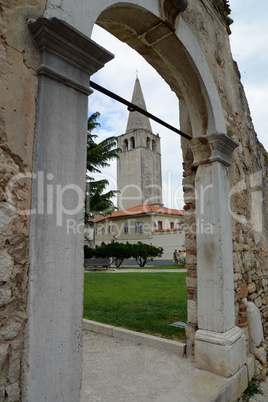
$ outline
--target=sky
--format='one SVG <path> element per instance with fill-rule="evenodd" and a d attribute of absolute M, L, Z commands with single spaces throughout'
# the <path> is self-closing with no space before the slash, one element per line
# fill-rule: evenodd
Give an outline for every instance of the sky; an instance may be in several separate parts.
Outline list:
<path fill-rule="evenodd" d="M 249 105 L 254 126 L 260 141 L 268 151 L 268 118 L 267 114 L 268 98 L 268 0 L 230 0 L 230 5 L 232 12 L 230 16 L 234 21 L 231 27 L 232 34 L 230 36 L 232 54 L 235 61 L 237 61 Z M 158 73 L 135 51 L 96 25 L 93 31 L 92 39 L 116 56 L 102 69 L 91 77 L 91 80 L 97 83 L 124 98 L 131 101 L 136 75 L 138 74 L 148 111 L 179 129 L 179 118 L 178 99 Z M 151 120 L 152 129 L 155 134 L 159 133 L 161 140 L 163 202 L 165 206 L 170 208 L 183 209 L 182 176 L 182 156 L 179 136 Z M 125 133 L 128 116 L 129 112 L 125 106 L 96 91 L 89 98 L 89 115 L 97 111 L 101 114 L 99 121 L 102 125 L 96 132 L 99 141 L 113 135 L 117 136 Z M 112 161 L 110 167 L 103 170 L 101 175 L 95 175 L 95 179 L 106 178 L 110 183 L 109 189 L 116 189 L 116 161 Z"/>

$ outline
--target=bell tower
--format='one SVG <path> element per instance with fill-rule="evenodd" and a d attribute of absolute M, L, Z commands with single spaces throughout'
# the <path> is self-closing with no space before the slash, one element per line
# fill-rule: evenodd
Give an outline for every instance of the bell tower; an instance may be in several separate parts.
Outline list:
<path fill-rule="evenodd" d="M 149 118 L 135 111 L 130 111 L 127 124 L 126 133 L 118 137 L 118 145 L 122 150 L 117 161 L 117 187 L 120 192 L 118 195 L 118 208 L 121 210 L 144 204 L 162 204 L 162 198 L 161 158 L 160 143 L 160 138 L 158 134 L 153 134 Z M 139 79 L 140 78 L 136 77 L 132 99 L 132 103 L 137 105 L 141 108 L 147 110 Z"/>

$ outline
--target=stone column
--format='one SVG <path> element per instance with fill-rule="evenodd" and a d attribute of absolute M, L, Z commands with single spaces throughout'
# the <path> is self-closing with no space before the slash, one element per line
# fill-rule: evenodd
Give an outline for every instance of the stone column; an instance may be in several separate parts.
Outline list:
<path fill-rule="evenodd" d="M 230 187 L 228 173 L 229 157 L 237 145 L 232 139 L 223 134 L 213 134 L 191 140 L 191 145 L 194 156 L 194 165 L 198 167 L 196 177 L 196 215 L 197 231 L 196 235 L 197 243 L 198 307 L 198 329 L 195 340 L 195 351 L 196 367 L 227 377 L 234 375 L 246 362 L 246 351 L 245 338 L 240 328 L 235 326 L 232 244 L 232 230 L 231 213 L 229 209 L 229 202 Z"/>
<path fill-rule="evenodd" d="M 68 25 L 56 19 L 40 19 L 29 25 L 41 55 L 39 70 L 39 86 L 36 125 L 32 198 L 30 252 L 29 293 L 27 311 L 28 315 L 24 359 L 23 390 L 23 400 L 31 402 L 40 401 L 79 401 L 82 369 L 82 323 L 83 301 L 83 264 L 84 204 L 86 161 L 86 136 L 88 105 L 88 95 L 92 92 L 89 87 L 89 77 L 114 57 L 95 43 Z"/>

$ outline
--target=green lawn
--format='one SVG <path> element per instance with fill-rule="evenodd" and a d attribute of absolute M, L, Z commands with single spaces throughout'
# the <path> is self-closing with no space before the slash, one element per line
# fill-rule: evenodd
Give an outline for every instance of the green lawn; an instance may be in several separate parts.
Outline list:
<path fill-rule="evenodd" d="M 175 321 L 181 321 L 186 322 L 187 316 L 187 312 L 186 273 L 118 273 L 114 274 L 100 273 L 85 273 L 84 288 L 84 318 L 136 331 L 166 337 L 164 338 L 185 340 L 185 330 L 168 325 Z"/>
<path fill-rule="evenodd" d="M 155 266 L 147 265 L 144 267 L 135 266 L 129 267 L 131 266 L 114 267 L 118 270 L 123 269 L 149 269 L 147 270 L 154 269 L 162 269 L 160 270 L 167 269 L 185 269 L 185 265 L 184 267 L 181 266 L 169 265 Z"/>

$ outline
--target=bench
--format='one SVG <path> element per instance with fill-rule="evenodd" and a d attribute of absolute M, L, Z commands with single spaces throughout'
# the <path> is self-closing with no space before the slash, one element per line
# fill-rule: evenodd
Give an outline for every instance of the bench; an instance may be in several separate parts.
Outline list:
<path fill-rule="evenodd" d="M 108 258 L 85 258 L 84 261 L 84 266 L 85 268 L 90 267 L 104 267 L 108 268 L 110 265 L 110 259 Z"/>

